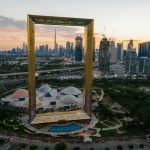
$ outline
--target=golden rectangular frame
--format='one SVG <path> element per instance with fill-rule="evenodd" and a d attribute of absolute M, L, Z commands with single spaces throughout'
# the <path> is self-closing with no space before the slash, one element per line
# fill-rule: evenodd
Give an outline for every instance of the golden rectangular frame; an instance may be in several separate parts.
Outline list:
<path fill-rule="evenodd" d="M 31 122 L 36 116 L 36 90 L 35 71 L 35 24 L 57 25 L 70 26 L 81 26 L 85 27 L 85 33 L 84 52 L 84 58 L 85 70 L 84 89 L 85 111 L 90 117 L 91 113 L 91 108 L 92 88 L 92 77 L 93 57 L 93 52 L 94 44 L 93 46 L 94 32 L 94 19 L 74 18 L 63 17 L 47 16 L 32 15 L 28 15 L 27 18 L 27 28 L 28 48 L 28 76 L 29 96 L 29 117 Z"/>

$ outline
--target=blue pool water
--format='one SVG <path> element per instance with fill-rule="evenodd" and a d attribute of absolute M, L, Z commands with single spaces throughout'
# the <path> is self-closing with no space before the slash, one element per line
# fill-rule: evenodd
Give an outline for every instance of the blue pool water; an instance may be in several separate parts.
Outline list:
<path fill-rule="evenodd" d="M 74 124 L 69 124 L 71 125 L 61 126 L 53 126 L 48 129 L 48 132 L 68 132 L 78 130 L 82 128 L 81 126 Z"/>

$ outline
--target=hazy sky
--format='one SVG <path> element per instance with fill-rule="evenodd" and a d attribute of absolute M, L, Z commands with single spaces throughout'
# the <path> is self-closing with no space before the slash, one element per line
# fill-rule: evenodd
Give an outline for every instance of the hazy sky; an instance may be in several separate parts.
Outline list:
<path fill-rule="evenodd" d="M 45 15 L 54 16 L 60 16 L 88 18 L 95 18 L 95 33 L 102 33 L 105 26 L 106 29 L 105 32 L 107 36 L 111 36 L 117 39 L 122 40 L 134 39 L 137 40 L 150 40 L 150 0 L 0 0 L 0 49 L 5 49 L 10 48 L 14 46 L 20 46 L 24 40 L 26 43 L 26 22 L 27 14 Z M 46 27 L 42 28 L 38 27 L 37 30 L 39 36 L 35 39 L 37 39 L 37 44 L 44 42 L 49 42 L 50 47 L 53 47 L 53 42 L 48 40 L 50 35 L 53 41 L 53 33 L 54 27 Z M 61 44 L 66 41 L 74 37 L 76 33 L 82 32 L 76 28 L 66 28 L 62 27 L 58 29 L 58 38 Z M 99 43 L 99 41 L 96 42 Z"/>

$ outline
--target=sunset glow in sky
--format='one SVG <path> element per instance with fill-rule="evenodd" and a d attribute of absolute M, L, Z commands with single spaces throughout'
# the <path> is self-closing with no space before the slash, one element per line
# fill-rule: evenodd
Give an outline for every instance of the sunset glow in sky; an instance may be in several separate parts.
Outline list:
<path fill-rule="evenodd" d="M 137 43 L 143 41 L 150 41 L 150 18 L 149 20 L 150 12 L 150 0 L 1 0 L 0 5 L 0 50 L 3 50 L 19 46 L 20 48 L 23 42 L 26 42 L 27 37 L 26 30 L 26 24 L 27 14 L 45 15 L 52 16 L 78 17 L 83 18 L 93 18 L 95 21 L 95 29 L 96 43 L 96 47 L 98 47 L 100 38 L 99 34 L 103 32 L 109 37 L 110 36 L 118 40 L 127 40 L 132 39 L 136 40 L 135 45 L 137 48 Z M 55 26 L 38 26 L 36 29 L 36 45 L 48 43 L 51 48 L 53 48 L 53 39 Z M 59 26 L 61 27 L 56 27 L 58 35 L 58 43 L 64 45 L 67 40 L 74 42 L 74 38 L 77 33 L 83 33 L 83 28 L 65 27 Z M 104 27 L 107 29 L 104 31 Z"/>

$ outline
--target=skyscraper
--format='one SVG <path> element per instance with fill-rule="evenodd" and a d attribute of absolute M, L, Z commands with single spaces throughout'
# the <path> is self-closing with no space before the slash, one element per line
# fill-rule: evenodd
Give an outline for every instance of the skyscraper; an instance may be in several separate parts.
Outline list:
<path fill-rule="evenodd" d="M 99 51 L 99 70 L 104 74 L 110 73 L 109 72 L 110 58 L 109 47 L 110 43 L 107 38 L 103 38 L 100 42 Z"/>
<path fill-rule="evenodd" d="M 150 42 L 143 42 L 145 43 L 140 43 L 139 46 L 138 55 L 139 59 L 141 57 L 149 57 L 150 59 Z"/>
<path fill-rule="evenodd" d="M 143 75 L 150 75 L 150 58 L 146 57 L 140 57 L 139 60 L 139 73 Z"/>
<path fill-rule="evenodd" d="M 133 40 L 131 39 L 128 44 L 128 50 L 133 48 Z"/>
<path fill-rule="evenodd" d="M 111 63 L 115 63 L 117 60 L 117 50 L 115 46 L 115 42 L 114 41 L 110 41 L 110 61 Z"/>
<path fill-rule="evenodd" d="M 129 75 L 134 74 L 138 73 L 137 72 L 137 62 L 138 64 L 137 58 L 137 54 L 135 50 L 133 49 L 134 50 L 127 51 L 126 58 L 126 63 L 125 68 L 126 66 L 126 71 Z"/>
<path fill-rule="evenodd" d="M 123 43 L 117 43 L 117 59 L 118 61 L 123 60 Z"/>
<path fill-rule="evenodd" d="M 65 55 L 66 57 L 70 57 L 71 49 L 71 44 L 68 40 L 66 43 L 66 48 Z"/>
<path fill-rule="evenodd" d="M 23 43 L 22 48 L 23 54 L 26 50 L 26 46 L 25 43 Z"/>
<path fill-rule="evenodd" d="M 83 38 L 81 36 L 77 35 L 75 39 L 75 61 L 78 62 L 82 62 L 83 54 L 82 55 L 83 51 L 82 53 L 83 49 Z"/>
<path fill-rule="evenodd" d="M 57 51 L 58 50 L 57 39 L 57 34 L 56 36 L 57 32 L 56 34 L 56 29 L 55 29 L 54 42 L 54 50 Z"/>
<path fill-rule="evenodd" d="M 73 42 L 71 43 L 71 47 L 70 54 L 71 52 L 70 56 L 73 61 L 74 59 L 74 47 Z"/>
<path fill-rule="evenodd" d="M 59 47 L 59 51 L 60 57 L 64 56 L 64 50 L 63 46 L 60 45 Z"/>

